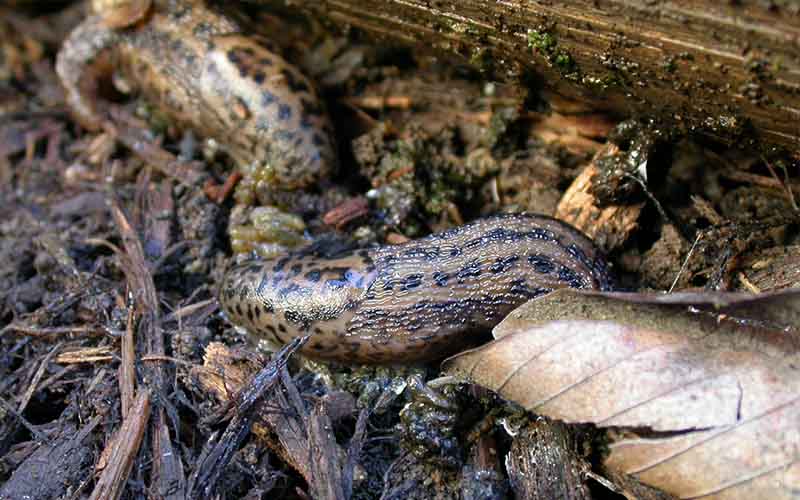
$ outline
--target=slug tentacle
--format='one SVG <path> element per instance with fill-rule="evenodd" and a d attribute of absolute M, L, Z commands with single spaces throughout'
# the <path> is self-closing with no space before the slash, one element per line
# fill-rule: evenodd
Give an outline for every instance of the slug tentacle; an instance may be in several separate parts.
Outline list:
<path fill-rule="evenodd" d="M 523 214 L 510 214 L 491 217 L 400 245 L 357 251 L 330 260 L 301 255 L 236 265 L 225 275 L 220 291 L 220 303 L 231 321 L 255 334 L 283 344 L 295 337 L 311 333 L 311 339 L 302 351 L 309 356 L 346 362 L 366 362 L 385 363 L 431 359 L 453 352 L 468 343 L 470 332 L 490 329 L 516 307 L 530 299 L 563 287 L 610 290 L 612 283 L 604 258 L 587 237 L 574 228 L 551 217 Z"/>

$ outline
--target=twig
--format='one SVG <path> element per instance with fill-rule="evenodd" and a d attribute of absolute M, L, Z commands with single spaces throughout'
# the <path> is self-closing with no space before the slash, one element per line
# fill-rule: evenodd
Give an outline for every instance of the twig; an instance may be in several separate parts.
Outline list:
<path fill-rule="evenodd" d="M 795 200 L 795 198 L 788 181 L 788 173 L 784 172 L 787 174 L 787 178 L 783 181 L 780 180 L 769 161 L 762 155 L 761 156 L 762 160 L 772 176 L 779 184 L 784 191 L 794 211 L 796 212 L 799 210 Z"/>
<path fill-rule="evenodd" d="M 257 415 L 256 408 L 266 394 L 279 382 L 281 371 L 292 354 L 308 341 L 309 337 L 305 336 L 295 339 L 276 353 L 271 361 L 262 369 L 236 398 L 236 412 L 223 433 L 218 439 L 212 438 L 209 443 L 216 441 L 213 447 L 206 449 L 201 457 L 197 466 L 189 481 L 187 489 L 187 498 L 210 498 L 213 493 L 214 487 L 224 468 L 249 432 L 251 424 Z"/>
<path fill-rule="evenodd" d="M 59 327 L 42 328 L 14 323 L 12 323 L 0 330 L 0 337 L 7 332 L 14 332 L 21 335 L 25 335 L 35 337 L 42 337 L 54 335 L 68 335 L 73 334 L 80 335 L 84 334 L 91 335 L 101 335 L 105 333 L 102 327 L 96 326 Z"/>
<path fill-rule="evenodd" d="M 115 436 L 107 445 L 104 454 L 108 453 L 108 462 L 91 495 L 89 500 L 115 500 L 119 498 L 124 490 L 135 459 L 143 439 L 150 414 L 150 395 L 148 389 L 140 388 L 129 413 Z"/>
<path fill-rule="evenodd" d="M 47 367 L 50 362 L 63 345 L 61 342 L 54 346 L 42 360 L 39 365 L 33 378 L 19 404 L 18 409 L 20 413 L 24 411 L 28 404 L 44 374 Z"/>
<path fill-rule="evenodd" d="M 687 267 L 690 259 L 698 243 L 703 236 L 699 233 L 696 237 L 685 258 L 680 269 L 676 275 L 667 293 L 672 293 L 674 289 L 677 284 L 680 277 Z"/>

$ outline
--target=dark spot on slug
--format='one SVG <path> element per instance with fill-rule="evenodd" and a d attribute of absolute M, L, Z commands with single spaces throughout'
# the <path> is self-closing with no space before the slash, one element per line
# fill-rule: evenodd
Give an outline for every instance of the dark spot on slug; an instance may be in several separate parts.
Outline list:
<path fill-rule="evenodd" d="M 312 116 L 323 116 L 322 107 L 317 103 L 309 100 L 305 98 L 301 98 L 301 107 L 302 113 Z"/>
<path fill-rule="evenodd" d="M 286 81 L 288 86 L 293 92 L 298 94 L 308 92 L 309 88 L 306 82 L 301 78 L 293 71 L 287 68 L 281 71 Z"/>
<path fill-rule="evenodd" d="M 555 269 L 555 265 L 552 260 L 545 256 L 540 254 L 528 255 L 528 261 L 533 267 L 536 272 L 543 274 L 548 274 L 552 273 Z"/>
<path fill-rule="evenodd" d="M 519 255 L 509 255 L 507 256 L 498 257 L 494 263 L 489 266 L 489 271 L 494 274 L 506 272 L 512 268 L 515 263 L 519 260 Z"/>
<path fill-rule="evenodd" d="M 295 131 L 289 130 L 279 130 L 274 133 L 275 140 L 284 143 L 290 143 L 296 138 L 297 134 Z"/>
<path fill-rule="evenodd" d="M 303 265 L 299 263 L 292 265 L 290 269 L 290 273 L 287 278 L 291 278 L 295 277 L 301 273 L 303 269 Z"/>
<path fill-rule="evenodd" d="M 570 287 L 580 289 L 585 287 L 584 280 L 573 271 L 573 270 L 566 267 L 562 267 L 559 271 L 558 275 L 560 280 L 563 282 L 568 283 Z"/>
<path fill-rule="evenodd" d="M 456 272 L 456 277 L 460 283 L 469 278 L 478 278 L 481 274 L 481 263 L 479 260 L 475 259 L 462 268 Z"/>
<path fill-rule="evenodd" d="M 291 258 L 287 256 L 282 258 L 277 261 L 272 270 L 275 273 L 283 271 L 283 270 L 288 263 L 291 259 Z"/>
<path fill-rule="evenodd" d="M 292 109 L 289 105 L 285 104 L 280 104 L 278 114 L 278 119 L 282 121 L 286 121 L 290 119 L 292 115 Z"/>
<path fill-rule="evenodd" d="M 416 288 L 420 286 L 423 278 L 423 274 L 414 274 L 406 276 L 404 281 L 403 290 L 411 290 Z"/>
<path fill-rule="evenodd" d="M 433 237 L 437 239 L 444 240 L 452 238 L 457 236 L 461 231 L 461 227 L 454 227 L 440 232 L 433 236 Z"/>
<path fill-rule="evenodd" d="M 267 107 L 271 105 L 277 101 L 277 97 L 271 92 L 267 90 L 263 90 L 261 94 L 261 103 L 263 107 Z"/>
<path fill-rule="evenodd" d="M 443 287 L 447 285 L 449 278 L 448 274 L 440 271 L 437 271 L 433 273 L 432 277 L 437 286 Z"/>
<path fill-rule="evenodd" d="M 550 231 L 546 229 L 542 228 L 536 228 L 529 232 L 529 237 L 536 239 L 547 241 L 552 241 L 556 239 L 555 235 Z"/>
<path fill-rule="evenodd" d="M 283 288 L 279 289 L 277 294 L 279 298 L 284 298 L 291 294 L 303 294 L 303 292 L 310 292 L 309 290 L 303 287 L 296 283 L 290 283 L 289 285 Z"/>
<path fill-rule="evenodd" d="M 585 265 L 589 265 L 589 260 L 584 252 L 575 244 L 571 244 L 566 246 L 567 252 L 573 257 Z"/>
<path fill-rule="evenodd" d="M 539 287 L 532 287 L 523 279 L 518 279 L 511 282 L 510 293 L 519 295 L 527 299 L 532 299 L 552 291 L 551 289 Z"/>

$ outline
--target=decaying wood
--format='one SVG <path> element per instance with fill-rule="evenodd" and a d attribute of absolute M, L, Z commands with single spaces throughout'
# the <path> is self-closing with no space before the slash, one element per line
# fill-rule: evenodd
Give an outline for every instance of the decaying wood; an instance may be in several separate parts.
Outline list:
<path fill-rule="evenodd" d="M 159 187 L 150 186 L 150 177 L 146 172 L 139 177 L 137 193 L 138 201 L 134 225 L 128 218 L 115 197 L 111 198 L 111 211 L 121 235 L 125 253 L 120 255 L 127 280 L 130 296 L 137 307 L 138 325 L 134 328 L 133 315 L 129 316 L 128 326 L 123 344 L 122 363 L 120 369 L 120 391 L 123 397 L 123 408 L 136 408 L 132 403 L 125 404 L 125 396 L 132 390 L 135 358 L 143 352 L 148 356 L 163 357 L 165 353 L 163 329 L 159 326 L 160 313 L 158 297 L 151 270 L 156 264 L 149 262 L 145 256 L 143 240 L 156 257 L 163 257 L 169 245 L 169 218 L 155 217 L 151 214 L 168 214 L 175 211 L 171 196 L 171 183 L 167 180 Z M 144 384 L 149 388 L 148 392 L 157 396 L 152 412 L 151 447 L 156 451 L 152 465 L 155 489 L 165 498 L 182 498 L 185 482 L 181 460 L 168 437 L 166 409 L 167 394 L 173 391 L 174 380 L 168 376 L 163 365 L 157 362 L 144 364 L 141 369 L 146 374 Z M 134 227 L 142 228 L 144 233 L 142 240 Z M 148 401 L 148 417 L 150 412 Z"/>
<path fill-rule="evenodd" d="M 97 482 L 90 498 L 94 500 L 119 498 L 123 492 L 140 446 L 142 442 L 150 414 L 150 393 L 145 389 L 139 391 L 136 397 L 128 415 L 114 437 L 108 444 L 104 454 L 108 459 L 106 466 Z"/>
<path fill-rule="evenodd" d="M 517 498 L 522 499 L 535 499 L 558 498 L 580 500 L 592 498 L 588 486 L 586 473 L 590 468 L 584 457 L 578 454 L 572 433 L 562 424 L 541 419 L 530 424 L 514 438 L 507 459 L 509 474 L 509 480 Z"/>
<path fill-rule="evenodd" d="M 601 208 L 595 197 L 591 192 L 592 186 L 592 180 L 598 173 L 597 160 L 607 156 L 616 154 L 620 148 L 609 142 L 597 152 L 593 159 L 575 179 L 560 200 L 555 213 L 556 217 L 569 223 L 580 229 L 592 238 L 598 246 L 606 252 L 610 252 L 622 246 L 633 231 L 637 228 L 639 216 L 645 204 L 641 202 L 633 204 L 608 205 Z"/>
<path fill-rule="evenodd" d="M 212 438 L 213 446 L 208 446 L 201 457 L 198 464 L 189 481 L 188 498 L 206 498 L 212 496 L 218 481 L 233 456 L 249 433 L 252 423 L 257 419 L 260 404 L 270 396 L 281 379 L 281 374 L 289 357 L 307 341 L 306 337 L 295 339 L 280 350 L 273 357 L 246 385 L 240 387 L 231 403 L 235 403 L 235 407 L 228 409 L 233 415 L 224 432 L 217 438 Z"/>
<path fill-rule="evenodd" d="M 287 2 L 340 27 L 354 27 L 380 37 L 459 54 L 493 76 L 515 76 L 532 69 L 555 93 L 583 103 L 589 108 L 609 110 L 624 115 L 638 113 L 665 119 L 734 143 L 750 122 L 763 141 L 796 148 L 800 129 L 797 123 L 800 112 L 800 9 L 798 2 L 746 0 L 731 2 L 677 0 L 660 2 L 645 0 L 568 0 L 556 2 L 540 0 L 465 0 L 454 2 L 419 0 L 295 0 Z M 249 0 L 266 6 L 281 3 L 274 0 Z"/>
<path fill-rule="evenodd" d="M 331 394 L 319 400 L 312 409 L 307 408 L 293 382 L 284 369 L 281 375 L 284 390 L 271 391 L 254 413 L 250 412 L 251 419 L 246 422 L 247 428 L 252 421 L 254 433 L 267 442 L 271 449 L 306 480 L 312 498 L 344 499 L 349 497 L 352 491 L 353 473 L 362 446 L 366 428 L 366 411 L 362 411 L 353 437 L 349 447 L 345 449 L 337 443 L 332 431 L 332 416 L 343 412 L 349 414 L 355 410 L 355 403 L 349 396 L 344 404 Z M 223 404 L 229 404 L 239 399 L 238 392 L 248 390 L 254 367 L 251 359 L 241 360 L 227 347 L 213 342 L 206 350 L 204 368 L 194 370 L 200 386 L 217 397 Z M 244 411 L 241 403 L 237 402 L 237 415 Z M 226 439 L 220 438 L 221 444 Z"/>
<path fill-rule="evenodd" d="M 90 466 L 92 459 L 91 436 L 101 421 L 96 417 L 79 430 L 68 422 L 57 436 L 49 436 L 20 466 L 16 468 L 10 478 L 0 488 L 0 500 L 12 500 L 18 498 L 61 498 L 69 491 L 74 494 L 81 489 L 80 485 L 85 483 L 90 476 Z"/>

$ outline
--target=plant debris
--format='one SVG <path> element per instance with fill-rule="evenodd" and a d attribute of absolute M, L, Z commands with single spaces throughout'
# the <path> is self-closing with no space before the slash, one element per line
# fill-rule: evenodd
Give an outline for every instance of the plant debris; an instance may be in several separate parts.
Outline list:
<path fill-rule="evenodd" d="M 0 352 L 0 498 L 337 498 L 619 498 L 668 498 L 649 483 L 678 496 L 703 494 L 746 498 L 755 492 L 786 493 L 764 484 L 795 485 L 796 452 L 794 416 L 796 294 L 782 291 L 800 286 L 797 151 L 759 148 L 755 137 L 733 142 L 688 129 L 666 130 L 648 117 L 619 117 L 543 91 L 534 80 L 497 83 L 486 70 L 492 54 L 475 54 L 476 68 L 418 48 L 375 42 L 301 16 L 291 7 L 268 9 L 236 2 L 219 6 L 248 21 L 254 35 L 268 38 L 319 83 L 336 131 L 342 169 L 324 185 L 281 193 L 255 189 L 258 179 L 241 175 L 209 142 L 166 121 L 139 95 L 115 96 L 102 131 L 86 133 L 71 118 L 52 63 L 63 39 L 85 14 L 85 2 L 36 2 L 17 0 L 0 9 Z M 584 230 L 606 253 L 628 297 L 561 292 L 521 308 L 494 332 L 517 330 L 447 364 L 473 363 L 475 380 L 500 393 L 442 376 L 439 365 L 370 367 L 329 365 L 290 356 L 292 344 L 270 360 L 269 346 L 255 345 L 220 314 L 215 294 L 226 269 L 236 258 L 280 254 L 298 248 L 323 254 L 380 244 L 397 244 L 495 212 L 528 211 L 553 215 Z M 532 48 L 569 75 L 578 71 L 545 26 L 532 34 Z M 591 367 L 612 359 L 613 382 L 601 386 Z M 675 402 L 659 392 L 668 383 L 697 389 Z M 645 364 L 625 365 L 630 349 L 651 356 Z M 592 302 L 602 302 L 600 317 L 576 316 Z M 534 324 L 522 314 L 544 304 L 547 313 Z M 745 462 L 731 468 L 731 454 L 737 452 Z M 669 356 L 683 354 L 682 372 Z M 548 333 L 550 349 L 535 351 Z"/>

